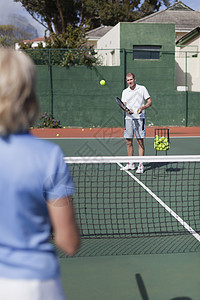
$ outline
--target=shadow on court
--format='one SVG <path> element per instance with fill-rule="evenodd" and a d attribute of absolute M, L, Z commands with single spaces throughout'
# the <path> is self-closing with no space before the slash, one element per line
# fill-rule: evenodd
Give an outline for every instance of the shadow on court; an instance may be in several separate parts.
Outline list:
<path fill-rule="evenodd" d="M 144 163 L 145 171 L 146 172 L 150 170 L 155 170 L 160 168 L 164 168 L 166 172 L 179 172 L 185 168 L 181 168 L 177 167 L 177 163 L 175 161 L 174 163 L 172 162 L 168 163 L 170 162 L 162 162 L 156 163 L 152 162 L 154 163 Z"/>
<path fill-rule="evenodd" d="M 138 286 L 138 288 L 140 292 L 142 300 L 150 300 L 148 296 L 146 288 L 141 275 L 140 274 L 136 274 L 135 277 L 136 277 L 136 281 Z"/>
<path fill-rule="evenodd" d="M 139 291 L 140 291 L 141 299 L 144 300 L 151 300 L 148 295 L 147 292 L 144 282 L 142 278 L 141 274 L 136 274 L 135 276 Z M 176 297 L 172 299 L 169 300 L 192 300 L 192 299 L 188 297 L 184 297 L 182 296 L 180 297 Z"/>

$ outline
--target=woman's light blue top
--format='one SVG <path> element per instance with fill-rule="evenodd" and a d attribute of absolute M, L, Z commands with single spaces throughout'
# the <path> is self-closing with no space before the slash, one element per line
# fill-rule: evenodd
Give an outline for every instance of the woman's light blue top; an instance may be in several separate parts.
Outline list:
<path fill-rule="evenodd" d="M 70 175 L 69 169 L 63 160 L 63 154 L 60 148 L 55 144 L 42 140 L 36 138 L 28 133 L 23 134 L 13 134 L 6 138 L 0 138 L 0 277 L 8 278 L 37 279 L 45 280 L 54 278 L 59 275 L 59 266 L 53 246 L 49 243 L 50 223 L 46 202 L 74 194 L 74 185 Z"/>

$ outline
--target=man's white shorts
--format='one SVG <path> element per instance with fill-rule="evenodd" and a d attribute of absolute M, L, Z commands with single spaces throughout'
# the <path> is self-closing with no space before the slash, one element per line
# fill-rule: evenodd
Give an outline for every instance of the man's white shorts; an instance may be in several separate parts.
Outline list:
<path fill-rule="evenodd" d="M 0 278 L 0 299 L 3 300 L 66 300 L 64 293 L 62 288 L 60 279 L 44 280 L 30 280 L 12 279 L 8 279 Z"/>
<path fill-rule="evenodd" d="M 134 133 L 136 138 L 137 139 L 144 139 L 145 137 L 145 119 L 125 119 L 125 125 L 124 138 L 132 139 L 134 137 Z"/>

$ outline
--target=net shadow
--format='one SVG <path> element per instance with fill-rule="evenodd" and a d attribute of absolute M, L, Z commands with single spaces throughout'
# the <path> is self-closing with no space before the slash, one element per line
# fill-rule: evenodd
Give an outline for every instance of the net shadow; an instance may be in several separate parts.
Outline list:
<path fill-rule="evenodd" d="M 181 168 L 177 166 L 177 163 L 173 163 L 161 162 L 157 163 L 151 162 L 153 163 L 148 163 L 144 164 L 145 168 L 145 172 L 149 171 L 153 170 L 151 171 L 161 168 L 166 167 L 165 170 L 167 172 L 180 172 L 184 170 L 183 166 L 182 168 Z"/>
<path fill-rule="evenodd" d="M 105 256 L 111 256 L 134 255 L 157 254 L 185 253 L 200 252 L 200 243 L 193 238 L 189 235 L 184 236 L 170 236 L 166 237 L 136 238 L 130 238 L 108 239 L 84 239 L 82 240 L 80 249 L 74 257 L 82 257 Z M 56 247 L 59 258 L 67 258 L 68 256 L 60 250 L 59 251 Z"/>

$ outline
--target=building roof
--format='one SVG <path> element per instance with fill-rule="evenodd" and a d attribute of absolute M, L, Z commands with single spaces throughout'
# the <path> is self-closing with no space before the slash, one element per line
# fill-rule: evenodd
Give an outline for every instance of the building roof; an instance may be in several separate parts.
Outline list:
<path fill-rule="evenodd" d="M 176 32 L 178 31 L 183 32 L 188 32 L 200 25 L 200 13 L 199 11 L 195 11 L 191 8 L 185 5 L 182 1 L 179 1 L 175 3 L 175 4 L 168 8 L 152 14 L 133 22 L 134 23 L 173 23 L 175 24 Z"/>
<path fill-rule="evenodd" d="M 43 37 L 39 37 L 37 38 L 36 38 L 28 40 L 23 40 L 24 43 L 28 43 L 39 42 L 44 42 L 45 40 L 45 38 Z"/>
<path fill-rule="evenodd" d="M 92 30 L 88 31 L 87 36 L 88 39 L 94 39 L 98 40 L 99 39 L 103 36 L 114 27 L 112 26 L 101 26 Z"/>
<path fill-rule="evenodd" d="M 200 34 L 200 28 L 199 26 L 197 27 L 188 33 L 184 35 L 179 39 L 176 41 L 176 45 L 181 45 L 183 44 L 192 38 Z"/>

